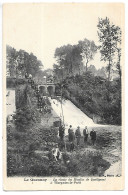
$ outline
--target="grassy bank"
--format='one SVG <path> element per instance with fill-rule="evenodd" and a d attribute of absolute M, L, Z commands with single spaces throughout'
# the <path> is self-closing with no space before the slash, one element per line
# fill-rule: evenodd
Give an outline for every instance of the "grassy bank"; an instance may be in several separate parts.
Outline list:
<path fill-rule="evenodd" d="M 84 145 L 83 138 L 82 136 L 79 148 L 75 145 L 75 149 L 72 153 L 68 151 L 68 138 L 66 137 L 67 150 L 62 151 L 63 160 L 56 162 L 51 153 L 52 148 L 59 142 L 57 135 L 57 129 L 50 127 L 44 128 L 41 124 L 37 124 L 31 128 L 26 132 L 19 132 L 14 128 L 8 130 L 8 145 L 7 149 L 8 155 L 7 172 L 8 176 L 69 176 L 102 176 L 107 169 L 109 168 L 112 163 L 116 162 L 121 159 L 121 153 L 115 155 L 111 153 L 115 150 L 121 151 L 121 134 L 120 127 L 112 126 L 108 126 L 103 128 L 99 127 L 95 128 L 97 135 L 97 140 L 95 146 L 93 146 L 89 137 L 87 145 Z"/>

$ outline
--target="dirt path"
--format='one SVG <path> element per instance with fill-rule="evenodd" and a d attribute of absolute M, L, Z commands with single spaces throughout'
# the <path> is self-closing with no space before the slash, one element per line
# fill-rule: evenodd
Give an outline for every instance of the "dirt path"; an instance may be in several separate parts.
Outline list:
<path fill-rule="evenodd" d="M 109 169 L 106 170 L 104 174 L 105 176 L 112 175 L 116 176 L 119 175 L 117 176 L 121 175 L 121 173 L 122 167 L 121 169 L 122 164 L 121 161 L 119 161 L 111 165 Z"/>

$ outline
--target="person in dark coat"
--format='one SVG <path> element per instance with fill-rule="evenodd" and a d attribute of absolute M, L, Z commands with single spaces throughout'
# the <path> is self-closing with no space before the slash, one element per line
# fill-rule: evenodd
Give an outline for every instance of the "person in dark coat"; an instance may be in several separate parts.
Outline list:
<path fill-rule="evenodd" d="M 91 132 L 90 131 L 90 135 L 92 142 L 93 146 L 94 145 L 96 140 L 96 133 L 93 128 Z"/>
<path fill-rule="evenodd" d="M 60 140 L 63 140 L 64 138 L 65 129 L 63 125 L 62 124 L 59 128 L 59 134 Z"/>
<path fill-rule="evenodd" d="M 75 132 L 75 134 L 77 141 L 77 146 L 79 146 L 80 142 L 81 132 L 80 131 L 80 127 L 78 126 Z"/>
<path fill-rule="evenodd" d="M 69 141 L 70 143 L 70 134 L 72 131 L 72 125 L 70 125 L 68 131 L 68 135 Z"/>
<path fill-rule="evenodd" d="M 74 149 L 74 147 L 75 135 L 72 128 L 71 130 L 70 128 L 69 132 L 69 136 L 70 148 L 71 153 Z"/>
<path fill-rule="evenodd" d="M 84 141 L 85 145 L 86 144 L 88 139 L 88 130 L 86 125 L 83 131 Z"/>

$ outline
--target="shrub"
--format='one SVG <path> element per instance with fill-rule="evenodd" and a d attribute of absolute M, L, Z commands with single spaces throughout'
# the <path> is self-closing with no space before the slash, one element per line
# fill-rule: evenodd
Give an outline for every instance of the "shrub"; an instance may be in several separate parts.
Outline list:
<path fill-rule="evenodd" d="M 32 176 L 47 176 L 48 168 L 48 166 L 49 165 L 45 164 L 41 165 L 43 164 L 37 165 L 36 164 L 34 165 L 29 168 L 28 174 Z"/>

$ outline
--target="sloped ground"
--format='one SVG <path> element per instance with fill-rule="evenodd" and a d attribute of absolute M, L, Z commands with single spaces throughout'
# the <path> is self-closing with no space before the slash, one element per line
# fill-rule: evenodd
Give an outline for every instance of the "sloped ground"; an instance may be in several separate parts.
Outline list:
<path fill-rule="evenodd" d="M 95 129 L 97 133 L 97 139 L 96 148 L 100 150 L 102 152 L 102 156 L 104 160 L 105 160 L 111 164 L 110 169 L 109 169 L 103 174 L 108 175 L 112 175 L 116 176 L 117 174 L 120 175 L 121 175 L 122 169 L 122 163 L 121 165 L 122 159 L 122 136 L 121 129 L 123 129 L 119 126 L 108 126 L 101 128 L 102 127 L 97 128 L 99 127 L 95 128 Z"/>
<path fill-rule="evenodd" d="M 75 139 L 75 148 L 73 152 L 69 152 L 69 145 L 67 132 L 65 138 L 66 146 L 66 150 L 63 150 L 62 153 L 63 159 L 56 162 L 51 153 L 52 148 L 55 147 L 59 140 L 57 136 L 58 133 L 56 128 L 52 126 L 53 122 L 57 119 L 58 121 L 58 116 L 54 110 L 46 116 L 42 118 L 41 123 L 33 125 L 25 132 L 17 132 L 14 125 L 8 132 L 8 176 L 55 176 L 53 175 L 60 176 L 101 176 L 105 174 L 115 174 L 121 173 L 121 166 L 119 166 L 121 159 L 121 127 L 117 126 L 103 126 L 99 125 L 93 126 L 95 130 L 97 134 L 97 138 L 96 142 L 94 146 L 92 144 L 89 136 L 87 145 L 85 145 L 83 140 L 83 136 L 81 136 L 80 145 L 81 146 L 77 147 Z M 90 133 L 92 126 L 89 126 L 88 128 Z M 82 127 L 81 132 L 82 134 Z"/>
<path fill-rule="evenodd" d="M 111 175 L 115 175 L 121 173 L 121 168 L 118 166 L 121 161 L 121 133 L 119 127 L 107 127 L 103 129 L 101 128 L 95 128 L 97 135 L 97 140 L 94 146 L 93 146 L 89 137 L 87 145 L 84 144 L 83 138 L 81 135 L 80 145 L 81 146 L 77 147 L 75 139 L 75 148 L 73 152 L 69 152 L 69 147 L 68 136 L 65 137 L 66 145 L 66 150 L 61 151 L 63 156 L 62 160 L 56 162 L 51 153 L 52 148 L 56 147 L 56 143 L 58 143 L 59 139 L 57 136 L 57 128 L 50 129 L 49 127 L 44 129 L 41 124 L 34 126 L 27 132 L 18 132 L 15 130 L 8 134 L 8 176 L 55 176 L 53 175 L 60 176 L 102 176 L 107 174 Z"/>
<path fill-rule="evenodd" d="M 105 133 L 100 134 L 101 132 L 99 129 L 98 134 L 98 138 L 97 143 L 98 141 L 98 147 L 101 146 L 103 151 L 103 158 L 108 161 L 111 165 L 109 169 L 105 172 L 105 175 L 112 175 L 116 176 L 117 175 L 121 175 L 122 173 L 122 141 L 122 136 L 121 129 L 123 129 L 119 126 L 109 126 L 102 129 L 104 130 L 101 130 Z M 102 140 L 104 141 L 101 141 Z"/>
<path fill-rule="evenodd" d="M 105 174 L 112 174 L 116 175 L 117 174 L 121 174 L 121 160 L 122 152 L 121 154 L 122 149 L 121 140 L 121 126 L 107 125 L 103 125 L 95 124 L 92 119 L 91 119 L 86 115 L 78 108 L 68 100 L 64 100 L 62 104 L 63 110 L 64 120 L 66 129 L 65 132 L 66 136 L 68 133 L 68 129 L 70 124 L 73 126 L 74 132 L 76 128 L 79 124 L 81 131 L 81 135 L 83 132 L 83 127 L 88 126 L 89 133 L 94 128 L 97 133 L 97 139 L 95 147 L 91 145 L 91 141 L 89 137 L 87 148 L 92 150 L 95 149 L 101 153 L 102 153 L 103 157 L 103 159 L 110 163 L 111 167 L 110 168 Z M 51 101 L 51 105 L 54 111 L 58 116 L 62 116 L 62 111 L 60 102 L 56 100 L 53 99 L 49 101 Z M 83 142 L 83 138 L 82 138 L 79 150 L 81 150 L 80 148 L 81 148 L 85 147 Z"/>

